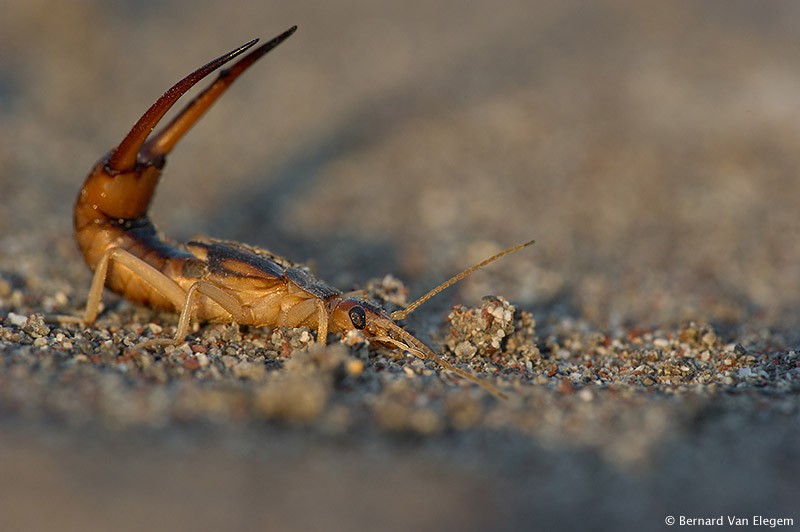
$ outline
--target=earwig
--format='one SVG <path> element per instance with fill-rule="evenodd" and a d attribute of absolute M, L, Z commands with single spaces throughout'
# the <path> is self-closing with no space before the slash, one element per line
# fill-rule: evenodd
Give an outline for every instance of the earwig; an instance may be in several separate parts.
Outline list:
<path fill-rule="evenodd" d="M 186 338 L 192 321 L 231 322 L 255 326 L 296 327 L 305 326 L 316 330 L 316 342 L 325 345 L 328 334 L 359 330 L 372 343 L 405 351 L 424 359 L 429 359 L 499 396 L 504 395 L 493 386 L 444 360 L 414 336 L 396 324 L 429 298 L 478 269 L 507 254 L 531 245 L 533 241 L 510 248 L 464 271 L 429 292 L 403 310 L 390 314 L 371 302 L 345 294 L 313 276 L 308 269 L 262 249 L 238 243 L 204 238 L 180 244 L 160 235 L 148 216 L 149 206 L 168 155 L 177 143 L 238 77 L 260 58 L 290 37 L 297 28 L 293 27 L 262 45 L 253 49 L 232 66 L 221 71 L 216 80 L 192 100 L 162 129 L 151 136 L 151 132 L 180 97 L 206 76 L 253 47 L 257 38 L 197 69 L 165 92 L 136 123 L 121 143 L 94 166 L 79 193 L 74 210 L 75 236 L 87 264 L 94 274 L 81 322 L 91 324 L 97 318 L 104 286 L 135 303 L 180 312 L 175 336 L 167 342 L 180 343 Z"/>

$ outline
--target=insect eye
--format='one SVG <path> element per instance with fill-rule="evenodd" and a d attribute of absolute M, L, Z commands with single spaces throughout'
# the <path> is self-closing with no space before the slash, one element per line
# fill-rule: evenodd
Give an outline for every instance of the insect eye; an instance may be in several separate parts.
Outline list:
<path fill-rule="evenodd" d="M 366 316 L 364 308 L 360 306 L 353 306 L 349 311 L 349 316 L 354 327 L 359 330 L 363 329 L 366 325 Z"/>

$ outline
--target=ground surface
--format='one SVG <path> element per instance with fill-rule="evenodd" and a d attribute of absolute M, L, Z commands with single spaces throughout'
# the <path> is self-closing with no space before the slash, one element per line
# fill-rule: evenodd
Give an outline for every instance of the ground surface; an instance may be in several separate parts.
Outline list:
<path fill-rule="evenodd" d="M 800 214 L 800 67 L 797 2 L 370 2 L 305 3 L 90 2 L 61 4 L 6 1 L 0 27 L 0 487 L 0 530 L 164 529 L 391 530 L 664 529 L 666 516 L 793 518 L 797 528 L 800 484 Z M 176 317 L 140 309 L 110 295 L 96 328 L 45 324 L 41 314 L 80 312 L 91 278 L 71 240 L 71 203 L 86 172 L 168 85 L 193 68 L 255 36 L 268 37 L 294 24 L 301 30 L 239 82 L 172 156 L 152 214 L 163 229 L 179 239 L 201 233 L 249 242 L 312 265 L 322 278 L 344 289 L 368 286 L 389 305 L 412 299 L 453 273 L 509 245 L 536 237 L 538 244 L 480 272 L 425 305 L 408 319 L 409 329 L 463 368 L 469 368 L 510 395 L 505 402 L 431 364 L 372 350 L 354 339 L 319 350 L 308 331 L 203 326 L 183 346 L 146 352 L 129 349 L 143 337 L 172 333 Z"/>

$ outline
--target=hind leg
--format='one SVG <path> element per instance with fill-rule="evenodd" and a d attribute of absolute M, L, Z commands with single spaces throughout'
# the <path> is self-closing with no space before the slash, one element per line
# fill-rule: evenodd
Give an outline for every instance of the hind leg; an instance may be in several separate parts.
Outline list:
<path fill-rule="evenodd" d="M 129 252 L 121 248 L 112 248 L 105 253 L 97 265 L 87 299 L 86 307 L 81 322 L 91 325 L 96 319 L 102 298 L 102 294 L 107 278 L 109 265 L 112 261 L 123 266 L 135 277 L 143 281 L 159 294 L 163 296 L 174 304 L 176 309 L 181 309 L 185 298 L 184 290 L 174 281 L 152 266 Z"/>

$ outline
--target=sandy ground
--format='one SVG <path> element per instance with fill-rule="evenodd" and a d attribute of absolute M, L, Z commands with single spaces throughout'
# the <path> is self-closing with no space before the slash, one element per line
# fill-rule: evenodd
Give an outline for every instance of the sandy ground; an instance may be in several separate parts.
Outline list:
<path fill-rule="evenodd" d="M 0 530 L 401 530 L 666 529 L 666 519 L 735 517 L 800 520 L 800 328 L 800 179 L 800 34 L 797 2 L 515 2 L 225 2 L 46 2 L 5 0 L 0 21 L 0 483 Z M 247 73 L 172 155 L 152 213 L 162 229 L 181 240 L 199 233 L 256 244 L 312 266 L 320 277 L 345 290 L 366 286 L 389 307 L 411 300 L 448 276 L 509 245 L 535 238 L 536 245 L 487 268 L 428 303 L 408 319 L 407 327 L 458 365 L 495 384 L 511 397 L 502 401 L 435 365 L 374 349 L 354 340 L 319 350 L 308 331 L 203 325 L 181 346 L 145 351 L 129 349 L 142 338 L 174 332 L 175 316 L 142 309 L 111 295 L 95 328 L 45 323 L 42 314 L 80 312 L 91 279 L 70 234 L 72 201 L 87 170 L 169 85 L 200 64 L 256 36 L 269 37 L 297 23 L 297 35 Z"/>

